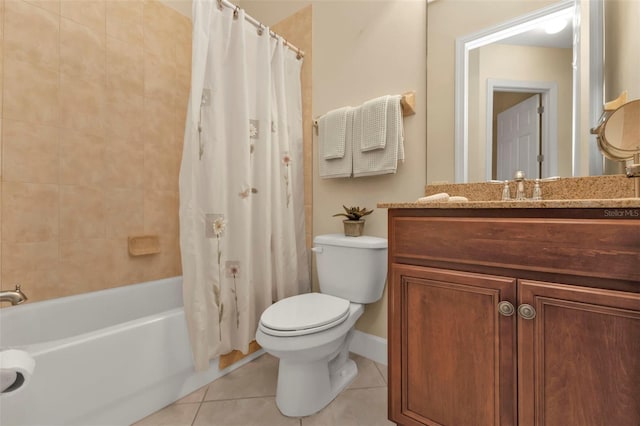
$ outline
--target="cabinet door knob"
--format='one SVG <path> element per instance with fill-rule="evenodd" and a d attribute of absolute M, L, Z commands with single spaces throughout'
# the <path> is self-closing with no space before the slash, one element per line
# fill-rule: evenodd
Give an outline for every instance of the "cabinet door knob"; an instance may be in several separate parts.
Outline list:
<path fill-rule="evenodd" d="M 518 308 L 518 314 L 524 319 L 530 320 L 536 317 L 536 311 L 534 307 L 528 304 L 521 304 Z"/>
<path fill-rule="evenodd" d="M 513 305 L 513 304 L 508 301 L 503 301 L 498 304 L 498 311 L 501 315 L 506 316 L 511 316 L 515 313 L 515 309 Z"/>

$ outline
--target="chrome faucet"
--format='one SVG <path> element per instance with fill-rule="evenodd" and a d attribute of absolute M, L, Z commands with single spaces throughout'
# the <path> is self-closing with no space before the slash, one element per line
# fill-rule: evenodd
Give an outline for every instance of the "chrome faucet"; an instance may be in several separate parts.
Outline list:
<path fill-rule="evenodd" d="M 22 303 L 28 299 L 26 295 L 20 290 L 20 285 L 16 285 L 15 291 L 0 291 L 0 303 L 5 301 L 9 302 L 13 305 L 17 305 Z"/>

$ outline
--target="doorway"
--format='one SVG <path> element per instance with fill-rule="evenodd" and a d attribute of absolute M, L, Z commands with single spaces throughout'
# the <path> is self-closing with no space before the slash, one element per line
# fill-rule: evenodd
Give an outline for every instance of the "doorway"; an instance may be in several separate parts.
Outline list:
<path fill-rule="evenodd" d="M 487 180 L 495 179 L 504 180 L 513 178 L 513 173 L 505 177 L 506 172 L 500 174 L 504 177 L 498 177 L 499 162 L 497 152 L 496 126 L 494 122 L 494 97 L 502 93 L 521 94 L 516 96 L 530 97 L 534 95 L 539 95 L 539 105 L 543 112 L 540 117 L 539 132 L 540 132 L 538 153 L 531 158 L 535 164 L 527 168 L 538 171 L 526 176 L 530 178 L 554 176 L 558 174 L 558 88 L 556 82 L 516 81 L 489 79 L 487 83 L 486 136 L 487 144 L 486 161 Z M 537 169 L 538 159 L 543 160 L 541 166 Z"/>

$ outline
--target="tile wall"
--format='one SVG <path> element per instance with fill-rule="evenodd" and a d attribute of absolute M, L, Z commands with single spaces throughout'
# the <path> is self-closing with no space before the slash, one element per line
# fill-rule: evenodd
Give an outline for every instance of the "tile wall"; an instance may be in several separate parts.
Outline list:
<path fill-rule="evenodd" d="M 7 291 L 19 282 L 31 301 L 41 300 L 172 276 L 181 274 L 179 246 L 178 204 L 178 175 L 190 78 L 191 24 L 189 19 L 155 0 L 0 0 L 0 81 L 1 129 L 0 288 Z M 156 233 L 160 237 L 161 254 L 131 258 L 128 253 L 127 236 Z"/>

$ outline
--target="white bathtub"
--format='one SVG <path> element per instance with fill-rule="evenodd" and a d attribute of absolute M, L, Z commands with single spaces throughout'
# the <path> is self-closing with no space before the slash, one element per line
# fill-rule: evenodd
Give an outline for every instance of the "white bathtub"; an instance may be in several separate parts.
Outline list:
<path fill-rule="evenodd" d="M 195 373 L 193 366 L 182 302 L 181 276 L 156 281 L 0 309 L 0 350 L 11 348 L 27 351 L 37 362 L 31 379 L 18 393 L 0 395 L 0 423 L 4 426 L 39 425 L 128 425 L 165 406 L 230 371 L 218 371 L 216 361 L 206 373 Z M 258 352 L 245 359 L 246 363 L 262 353 Z"/>

